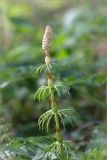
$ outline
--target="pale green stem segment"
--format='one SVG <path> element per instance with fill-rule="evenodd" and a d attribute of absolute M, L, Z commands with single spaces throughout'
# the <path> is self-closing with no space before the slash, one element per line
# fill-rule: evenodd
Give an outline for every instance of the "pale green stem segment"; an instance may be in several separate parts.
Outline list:
<path fill-rule="evenodd" d="M 56 128 L 56 137 L 59 144 L 60 144 L 61 158 L 63 160 L 65 156 L 64 154 L 63 145 L 63 139 L 60 126 L 58 114 L 58 107 L 55 100 L 54 92 L 52 88 L 53 84 L 54 84 L 52 74 L 52 70 L 49 66 L 48 69 L 48 85 L 50 88 L 50 93 L 51 107 L 52 111 L 56 114 L 54 116 Z M 45 51 L 46 55 L 46 58 L 50 60 L 51 59 L 50 56 L 49 52 L 47 51 Z M 51 64 L 51 60 L 50 62 L 48 60 L 48 64 Z M 46 64 L 46 61 L 45 62 Z"/>

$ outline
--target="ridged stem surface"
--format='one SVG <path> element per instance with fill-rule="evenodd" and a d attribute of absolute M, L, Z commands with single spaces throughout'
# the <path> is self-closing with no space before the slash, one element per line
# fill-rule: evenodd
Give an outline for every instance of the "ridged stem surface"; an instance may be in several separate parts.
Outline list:
<path fill-rule="evenodd" d="M 51 67 L 48 67 L 48 85 L 50 88 L 50 94 L 51 108 L 54 113 L 54 117 L 56 128 L 56 138 L 58 143 L 60 144 L 61 158 L 63 160 L 65 156 L 64 157 L 63 144 L 63 139 L 61 131 L 59 119 L 58 114 L 58 107 L 56 103 L 54 92 L 52 89 L 53 84 L 54 86 L 52 71 Z M 46 57 L 45 58 L 45 62 L 48 66 L 49 63 L 51 66 L 51 60 L 50 56 L 49 51 L 45 50 Z"/>

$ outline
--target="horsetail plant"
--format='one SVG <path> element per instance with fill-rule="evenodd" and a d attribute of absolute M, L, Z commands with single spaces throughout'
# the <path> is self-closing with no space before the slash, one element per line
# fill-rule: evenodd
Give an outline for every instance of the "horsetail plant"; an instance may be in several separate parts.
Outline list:
<path fill-rule="evenodd" d="M 55 83 L 53 79 L 53 72 L 52 74 L 53 67 L 53 63 L 51 62 L 50 49 L 52 41 L 52 30 L 50 26 L 46 26 L 46 27 L 42 42 L 42 49 L 44 50 L 45 54 L 45 64 L 44 64 L 37 68 L 36 72 L 38 73 L 42 71 L 43 70 L 47 70 L 48 77 L 47 81 L 47 85 L 41 86 L 37 91 L 35 95 L 35 97 L 38 97 L 39 99 L 40 100 L 46 98 L 48 95 L 50 98 L 50 103 L 51 105 L 50 110 L 41 115 L 38 121 L 38 124 L 40 129 L 44 129 L 44 126 L 46 126 L 48 132 L 48 130 L 49 126 L 52 119 L 54 119 L 56 131 L 56 142 L 52 143 L 50 146 L 50 150 L 58 155 L 59 159 L 63 160 L 67 160 L 69 156 L 70 148 L 70 144 L 69 142 L 64 140 L 62 135 L 61 128 L 61 124 L 62 124 L 64 128 L 64 121 L 65 119 L 69 119 L 73 126 L 77 120 L 77 116 L 76 112 L 72 109 L 62 109 L 60 110 L 56 102 L 55 97 L 55 92 L 59 96 L 62 89 L 65 89 L 68 93 L 69 91 L 68 89 L 63 82 L 57 82 Z"/>

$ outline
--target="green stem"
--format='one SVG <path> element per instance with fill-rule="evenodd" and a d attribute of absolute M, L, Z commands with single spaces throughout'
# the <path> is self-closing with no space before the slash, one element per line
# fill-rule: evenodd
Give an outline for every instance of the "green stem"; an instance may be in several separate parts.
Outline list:
<path fill-rule="evenodd" d="M 60 144 L 61 158 L 62 160 L 65 159 L 64 151 L 63 146 L 63 137 L 61 131 L 59 119 L 58 114 L 58 107 L 55 100 L 54 92 L 52 88 L 52 86 L 55 84 L 53 82 L 52 71 L 50 67 L 48 67 L 48 85 L 50 88 L 50 93 L 51 107 L 52 111 L 55 113 L 54 116 L 56 128 L 56 138 L 59 144 Z M 49 53 L 47 54 L 46 52 L 46 56 L 49 56 L 50 59 L 50 54 Z"/>
<path fill-rule="evenodd" d="M 51 108 L 55 114 L 54 115 L 55 122 L 56 128 L 56 138 L 59 144 L 60 144 L 60 148 L 61 154 L 60 152 L 61 156 L 61 159 L 63 160 L 64 159 L 65 160 L 64 156 L 65 158 L 63 147 L 62 143 L 63 145 L 63 139 L 60 126 L 58 114 L 58 108 L 55 101 L 54 93 L 51 89 Z"/>
<path fill-rule="evenodd" d="M 55 113 L 54 116 L 56 128 L 56 137 L 58 142 L 61 143 L 63 142 L 63 139 L 60 127 L 59 119 L 58 114 L 58 108 L 56 104 L 53 91 L 51 93 L 51 107 L 54 113 Z"/>

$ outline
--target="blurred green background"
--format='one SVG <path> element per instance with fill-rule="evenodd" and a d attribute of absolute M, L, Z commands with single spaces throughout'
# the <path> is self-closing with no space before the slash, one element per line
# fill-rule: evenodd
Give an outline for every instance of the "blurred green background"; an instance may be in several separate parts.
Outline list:
<path fill-rule="evenodd" d="M 85 128 L 99 124 L 106 120 L 107 100 L 107 11 L 107 0 L 59 0 L 50 0 L 52 1 L 44 0 L 1 0 L 0 3 L 0 99 L 0 112 L 1 116 L 5 117 L 6 121 L 12 124 L 12 130 L 15 136 L 31 136 L 46 135 L 47 133 L 38 130 L 37 121 L 40 115 L 45 111 L 49 109 L 49 99 L 39 102 L 39 99 L 34 100 L 34 95 L 38 87 L 46 83 L 46 73 L 36 76 L 35 71 L 38 66 L 44 63 L 44 52 L 41 47 L 41 43 L 45 28 L 46 25 L 51 25 L 54 34 L 53 37 L 53 42 L 51 52 L 53 60 L 56 64 L 54 71 L 54 78 L 65 82 L 69 86 L 71 95 L 67 95 L 64 91 L 62 94 L 57 100 L 61 108 L 71 107 L 73 106 L 80 116 L 80 120 L 77 125 L 72 130 L 72 126 L 69 123 L 69 121 L 66 122 L 66 130 L 63 132 L 64 136 L 79 143 L 87 141 L 90 137 L 90 131 Z"/>

